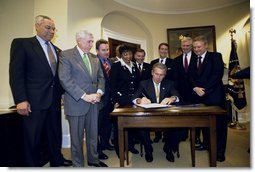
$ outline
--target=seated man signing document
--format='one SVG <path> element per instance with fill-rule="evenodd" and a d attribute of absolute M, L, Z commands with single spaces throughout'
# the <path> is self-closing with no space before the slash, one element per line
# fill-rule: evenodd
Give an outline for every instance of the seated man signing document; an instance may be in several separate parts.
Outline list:
<path fill-rule="evenodd" d="M 166 75 L 167 69 L 166 65 L 165 65 L 161 63 L 157 63 L 153 65 L 152 72 L 152 78 L 144 81 L 141 81 L 138 89 L 134 95 L 133 99 L 133 103 L 136 104 L 145 104 L 158 103 L 164 105 L 169 105 L 173 103 L 178 102 L 180 101 L 180 97 L 178 92 L 174 87 L 174 83 L 171 81 L 164 79 Z"/>
<path fill-rule="evenodd" d="M 174 87 L 174 83 L 171 81 L 164 79 L 166 75 L 167 69 L 166 65 L 165 65 L 161 63 L 157 63 L 153 65 L 152 70 L 152 78 L 147 80 L 141 81 L 138 89 L 134 95 L 133 99 L 133 103 L 138 104 L 136 105 L 142 104 L 146 104 L 157 103 L 165 105 L 169 105 L 176 102 L 179 102 L 181 99 L 178 92 Z M 171 162 L 174 162 L 174 157 L 173 153 L 178 152 L 179 139 L 178 138 L 178 132 L 175 131 L 175 127 L 167 130 L 165 136 L 166 136 L 164 148 L 163 149 L 166 154 L 166 159 Z M 143 137 L 142 137 L 145 149 L 145 158 L 149 160 L 152 159 L 152 150 L 148 151 L 146 151 L 147 144 L 149 148 L 150 147 L 149 132 L 147 129 Z"/>

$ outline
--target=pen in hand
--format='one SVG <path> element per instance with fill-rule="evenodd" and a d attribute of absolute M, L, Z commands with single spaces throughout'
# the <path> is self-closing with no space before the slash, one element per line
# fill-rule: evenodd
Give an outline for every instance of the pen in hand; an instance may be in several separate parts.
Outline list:
<path fill-rule="evenodd" d="M 143 96 L 141 100 L 141 104 L 150 104 L 151 102 L 146 96 L 143 92 L 142 95 Z"/>

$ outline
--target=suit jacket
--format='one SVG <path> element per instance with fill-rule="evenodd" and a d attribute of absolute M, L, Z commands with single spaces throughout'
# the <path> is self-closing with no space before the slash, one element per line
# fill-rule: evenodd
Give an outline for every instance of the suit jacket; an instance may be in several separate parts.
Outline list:
<path fill-rule="evenodd" d="M 174 69 L 175 71 L 174 66 L 175 68 L 174 64 L 174 60 L 170 58 L 166 58 L 166 60 L 165 64 L 167 67 L 167 72 L 166 79 L 174 81 Z M 151 62 L 151 63 L 152 68 L 154 64 L 159 62 L 159 58 L 157 59 L 156 59 L 152 61 Z"/>
<path fill-rule="evenodd" d="M 103 106 L 108 106 L 110 101 L 110 79 L 107 74 L 103 64 L 104 63 L 100 61 L 100 60 L 99 58 L 101 68 L 102 70 L 105 82 L 105 91 L 104 96 L 103 94 L 101 101 L 102 99 Z M 110 64 L 111 67 L 113 63 L 112 59 L 109 58 L 107 59 Z"/>
<path fill-rule="evenodd" d="M 137 68 L 136 68 L 134 64 L 133 65 L 132 72 L 133 70 L 132 75 L 129 71 L 126 67 L 127 66 L 122 66 L 121 62 L 119 61 L 114 63 L 113 64 L 110 73 L 110 85 L 112 102 L 113 104 L 118 103 L 121 105 L 133 104 L 132 103 L 132 97 L 137 89 L 138 88 L 139 80 L 139 72 Z"/>
<path fill-rule="evenodd" d="M 55 101 L 54 105 L 60 106 L 61 100 L 61 94 L 64 92 L 59 82 L 57 71 L 54 77 L 48 62 L 45 54 L 39 42 L 35 36 L 30 38 L 18 38 L 13 40 L 11 45 L 10 56 L 10 67 L 9 65 L 10 84 L 15 104 L 17 104 L 24 101 L 28 101 L 31 105 L 32 111 L 36 109 L 37 110 L 48 109 Z M 60 49 L 54 46 L 57 56 L 57 69 L 58 67 L 58 63 L 59 61 L 58 56 Z"/>
<path fill-rule="evenodd" d="M 138 89 L 132 98 L 132 100 L 146 96 L 147 98 L 151 100 L 152 103 L 156 103 L 156 94 L 154 84 L 152 79 L 148 79 L 148 80 L 141 81 L 139 85 Z M 182 99 L 180 95 L 176 89 L 175 90 L 174 84 L 172 81 L 164 79 L 161 83 L 160 86 L 160 93 L 159 102 L 161 102 L 164 98 L 173 96 L 177 96 L 181 102 L 182 100 Z"/>
<path fill-rule="evenodd" d="M 92 72 L 92 76 L 86 67 L 78 50 L 76 46 L 74 48 L 63 51 L 60 54 L 59 76 L 61 84 L 65 90 L 64 104 L 65 114 L 72 116 L 78 116 L 85 115 L 89 109 L 92 104 L 85 101 L 81 99 L 84 93 L 89 94 L 96 93 L 99 88 L 104 92 L 105 83 L 103 73 L 97 56 L 91 53 L 88 54 L 91 66 Z"/>
<path fill-rule="evenodd" d="M 175 63 L 175 81 L 176 89 L 178 90 L 182 97 L 184 102 L 189 102 L 189 103 L 193 102 L 192 97 L 193 90 L 192 85 L 190 81 L 190 74 L 192 70 L 189 67 L 197 64 L 197 57 L 194 52 L 192 52 L 187 73 L 185 71 L 183 64 L 183 54 L 182 54 L 174 59 Z"/>
<path fill-rule="evenodd" d="M 145 62 L 143 62 L 143 68 L 141 73 L 140 71 L 140 81 L 150 79 L 152 76 L 151 72 L 152 68 L 150 64 Z M 137 70 L 138 69 L 139 69 L 137 65 L 136 63 Z"/>
<path fill-rule="evenodd" d="M 225 94 L 222 79 L 224 72 L 224 65 L 221 54 L 216 52 L 207 52 L 203 61 L 202 64 L 200 72 L 197 71 L 197 65 L 196 63 L 192 64 L 191 69 L 191 80 L 192 88 L 197 87 L 201 87 L 205 88 L 205 95 L 201 97 L 199 97 L 194 91 L 193 94 L 193 98 L 199 103 L 203 103 L 209 105 L 217 105 L 223 107 L 225 107 Z"/>

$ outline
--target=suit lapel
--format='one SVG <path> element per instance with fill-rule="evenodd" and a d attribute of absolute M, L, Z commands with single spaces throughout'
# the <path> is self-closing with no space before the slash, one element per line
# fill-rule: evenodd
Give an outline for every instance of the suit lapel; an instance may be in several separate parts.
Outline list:
<path fill-rule="evenodd" d="M 72 50 L 74 50 L 74 54 L 73 57 L 77 62 L 79 66 L 81 66 L 84 71 L 84 72 L 87 76 L 91 77 L 91 75 L 90 75 L 88 70 L 85 65 L 81 56 L 77 48 L 76 47 Z"/>
<path fill-rule="evenodd" d="M 166 88 L 165 85 L 164 80 L 163 80 L 160 85 L 160 99 L 159 97 L 160 103 L 162 101 L 165 96 L 166 92 Z"/>
<path fill-rule="evenodd" d="M 40 58 L 40 60 L 37 60 L 43 63 L 39 65 L 42 65 L 47 66 L 47 70 L 51 72 L 52 74 L 51 69 L 51 68 L 48 61 L 45 53 L 42 47 L 39 42 L 36 38 L 37 37 L 33 37 L 32 40 L 32 44 L 34 51 L 37 55 L 38 58 Z"/>
<path fill-rule="evenodd" d="M 151 98 L 152 102 L 155 102 L 153 103 L 157 102 L 156 99 L 156 94 L 154 84 L 151 78 L 148 86 L 148 95 L 151 95 L 150 100 Z"/>
<path fill-rule="evenodd" d="M 201 69 L 200 70 L 199 75 L 201 75 L 205 69 L 205 67 L 206 67 L 210 57 L 210 54 L 207 52 L 202 63 Z"/>

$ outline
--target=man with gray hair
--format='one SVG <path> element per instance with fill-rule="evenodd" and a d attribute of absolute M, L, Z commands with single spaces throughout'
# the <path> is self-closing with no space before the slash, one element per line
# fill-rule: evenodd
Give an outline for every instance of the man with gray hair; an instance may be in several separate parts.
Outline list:
<path fill-rule="evenodd" d="M 72 166 L 72 161 L 64 159 L 61 153 L 62 138 L 61 115 L 61 97 L 63 90 L 59 82 L 57 71 L 59 61 L 58 56 L 60 49 L 53 45 L 51 41 L 56 31 L 54 22 L 49 16 L 39 15 L 35 19 L 36 36 L 29 38 L 20 38 L 14 39 L 11 45 L 10 56 L 11 56 L 9 69 L 10 79 L 10 84 L 15 104 L 17 109 L 17 113 L 22 116 L 23 124 L 24 146 L 24 166 L 29 167 L 36 167 L 44 165 L 41 159 L 45 159 L 42 155 L 41 144 L 47 142 L 48 147 L 50 166 Z M 47 139 L 44 140 L 44 133 Z"/>
<path fill-rule="evenodd" d="M 106 167 L 108 166 L 99 160 L 97 148 L 98 130 L 98 122 L 99 102 L 101 101 L 101 97 L 104 93 L 105 85 L 103 73 L 97 56 L 89 52 L 93 46 L 94 40 L 92 33 L 85 30 L 83 30 L 76 33 L 76 39 L 77 45 L 73 48 L 61 52 L 60 57 L 59 76 L 61 84 L 65 90 L 64 105 L 65 114 L 69 123 L 71 140 L 71 155 L 74 167 L 83 167 L 84 165 L 83 145 L 84 133 L 85 128 L 86 136 L 87 156 L 88 166 L 102 167 Z"/>

